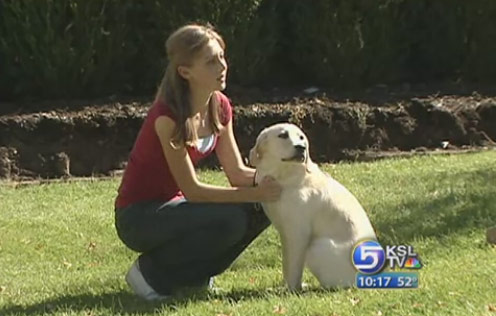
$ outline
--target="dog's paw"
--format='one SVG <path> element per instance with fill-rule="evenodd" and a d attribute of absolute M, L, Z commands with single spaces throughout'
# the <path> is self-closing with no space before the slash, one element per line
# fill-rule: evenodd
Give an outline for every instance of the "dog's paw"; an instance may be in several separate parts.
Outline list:
<path fill-rule="evenodd" d="M 300 284 L 298 285 L 288 285 L 287 287 L 289 291 L 294 293 L 301 292 L 302 290 L 302 285 Z"/>

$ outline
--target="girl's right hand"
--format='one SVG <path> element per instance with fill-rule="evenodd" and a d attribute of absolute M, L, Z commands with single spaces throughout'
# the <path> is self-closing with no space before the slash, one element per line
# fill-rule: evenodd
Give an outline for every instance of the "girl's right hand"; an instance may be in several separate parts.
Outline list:
<path fill-rule="evenodd" d="M 261 202 L 274 202 L 278 200 L 279 200 L 282 190 L 282 188 L 280 184 L 273 178 L 269 176 L 265 176 L 258 185 L 257 189 L 260 195 L 260 198 Z"/>

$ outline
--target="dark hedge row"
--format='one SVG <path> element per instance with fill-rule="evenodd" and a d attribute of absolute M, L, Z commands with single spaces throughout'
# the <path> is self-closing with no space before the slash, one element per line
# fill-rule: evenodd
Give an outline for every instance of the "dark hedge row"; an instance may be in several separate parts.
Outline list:
<path fill-rule="evenodd" d="M 302 84 L 313 84 L 343 88 L 356 88 L 381 83 L 409 82 L 439 80 L 459 80 L 494 82 L 496 72 L 496 0 L 384 0 L 374 1 L 352 0 L 171 0 L 167 1 L 67 0 L 17 0 L 0 2 L 0 100 L 16 100 L 26 98 L 87 98 L 117 94 L 142 95 L 153 93 L 165 67 L 164 42 L 168 34 L 182 24 L 193 21 L 208 22 L 216 26 L 228 44 L 228 56 L 231 67 L 230 81 L 238 84 L 264 86 Z"/>

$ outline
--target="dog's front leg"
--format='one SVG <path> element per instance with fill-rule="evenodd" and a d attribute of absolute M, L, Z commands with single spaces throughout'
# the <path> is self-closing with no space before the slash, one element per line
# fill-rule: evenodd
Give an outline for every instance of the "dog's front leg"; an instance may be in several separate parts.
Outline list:
<path fill-rule="evenodd" d="M 305 261 L 306 252 L 310 239 L 310 232 L 299 229 L 294 229 L 282 235 L 281 237 L 283 256 L 283 270 L 284 278 L 290 290 L 295 291 L 301 290 L 302 277 Z"/>

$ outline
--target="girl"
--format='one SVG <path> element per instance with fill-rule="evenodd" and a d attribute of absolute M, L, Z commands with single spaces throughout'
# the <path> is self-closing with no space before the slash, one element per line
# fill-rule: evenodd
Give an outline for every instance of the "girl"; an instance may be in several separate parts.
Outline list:
<path fill-rule="evenodd" d="M 120 239 L 130 248 L 141 253 L 126 275 L 126 280 L 136 294 L 148 300 L 159 299 L 172 294 L 180 288 L 207 285 L 211 277 L 226 270 L 236 258 L 270 223 L 258 206 L 258 202 L 278 200 L 281 192 L 280 186 L 272 179 L 266 178 L 257 186 L 253 186 L 255 170 L 244 166 L 233 134 L 231 105 L 227 97 L 220 92 L 226 85 L 227 65 L 224 55 L 225 42 L 210 26 L 187 25 L 175 31 L 167 40 L 166 47 L 169 63 L 153 104 L 148 113 L 130 155 L 115 203 L 115 224 Z M 221 187 L 202 183 L 196 176 L 194 166 L 214 150 L 232 187 Z"/>

